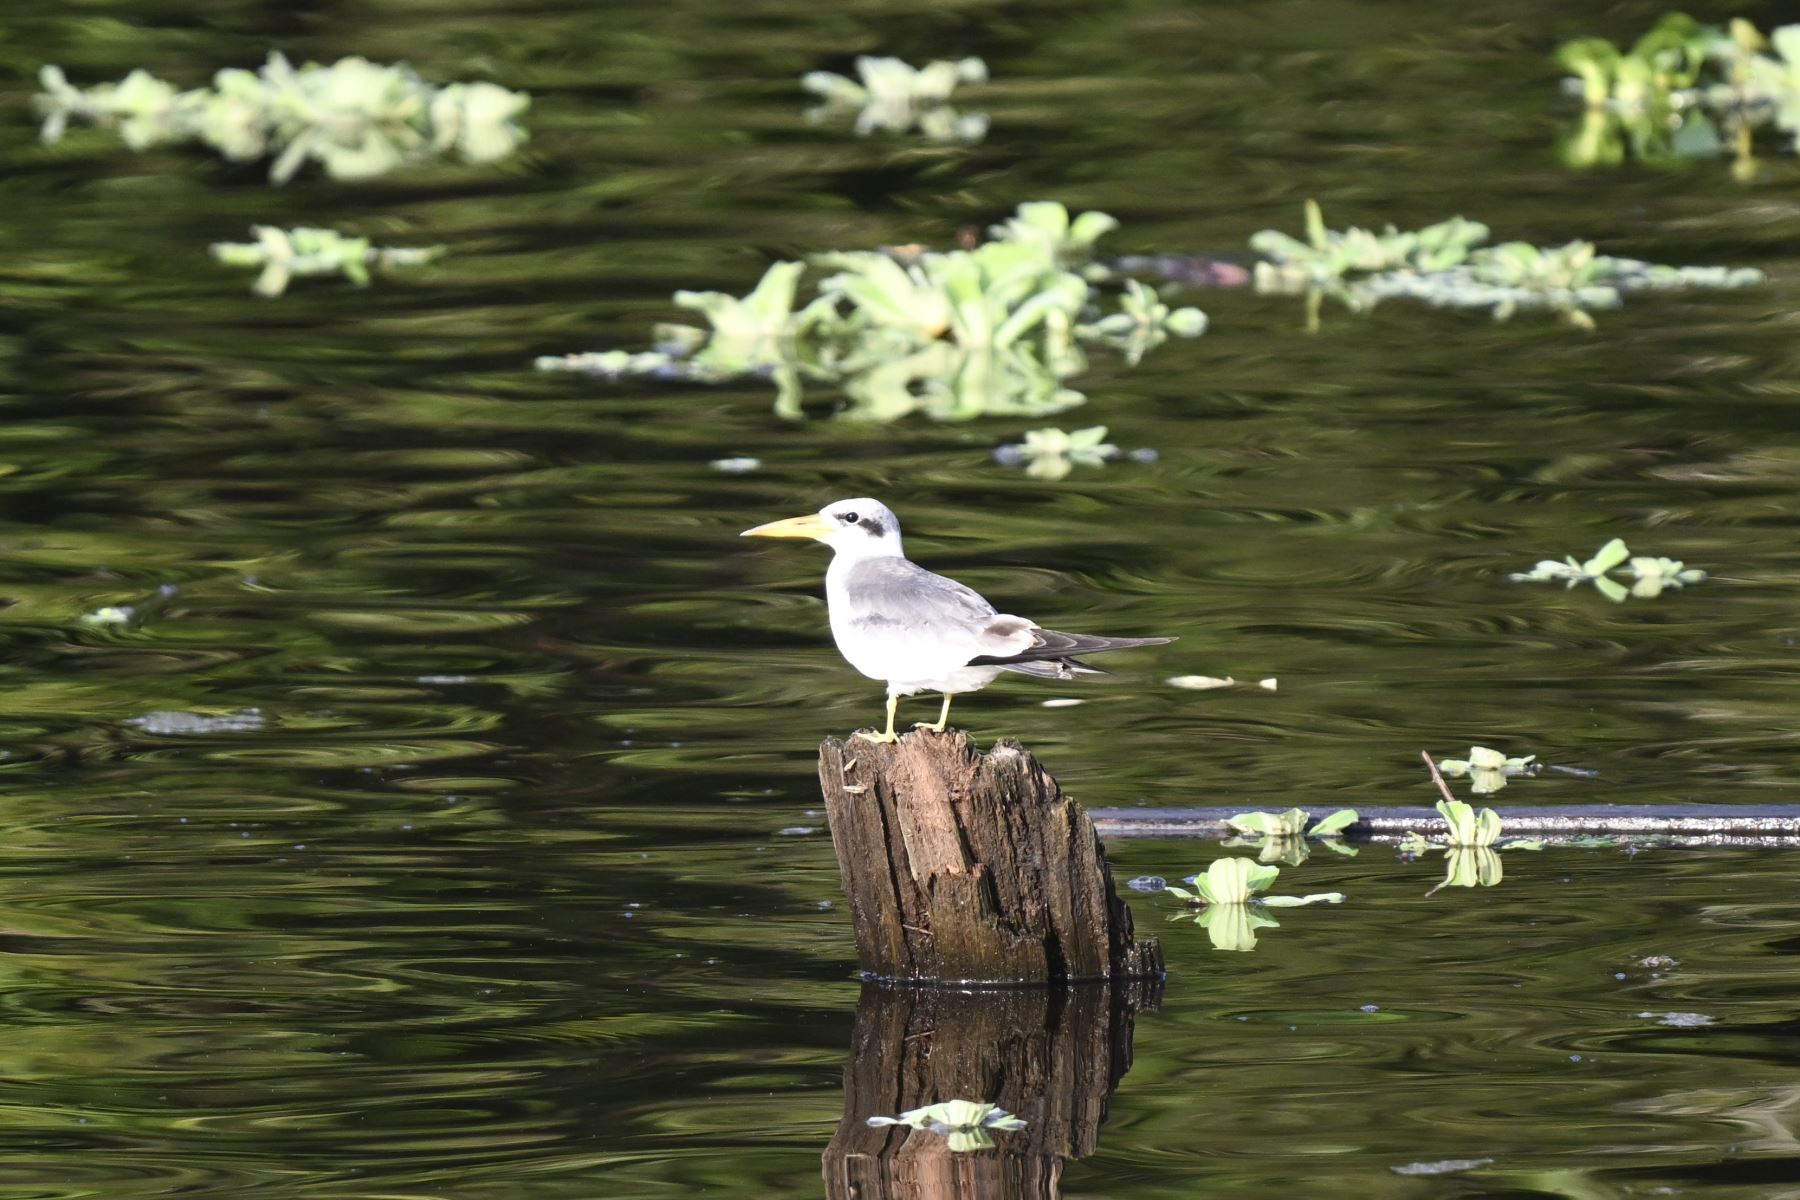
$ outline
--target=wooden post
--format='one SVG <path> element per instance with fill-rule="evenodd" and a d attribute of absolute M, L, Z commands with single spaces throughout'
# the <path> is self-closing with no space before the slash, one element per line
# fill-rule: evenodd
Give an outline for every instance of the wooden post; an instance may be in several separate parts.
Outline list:
<path fill-rule="evenodd" d="M 829 739 L 820 747 L 820 781 L 864 973 L 873 978 L 911 982 L 1018 984 L 1161 977 L 1162 953 L 1155 939 L 1134 939 L 1131 912 L 1115 893 L 1105 855 L 1089 818 L 1017 742 L 1004 740 L 983 756 L 960 731 L 941 734 L 914 732 L 891 744 Z"/>

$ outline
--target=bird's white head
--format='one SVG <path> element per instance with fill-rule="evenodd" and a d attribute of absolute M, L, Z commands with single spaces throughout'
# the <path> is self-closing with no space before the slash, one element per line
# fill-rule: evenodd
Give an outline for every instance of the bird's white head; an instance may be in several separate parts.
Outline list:
<path fill-rule="evenodd" d="M 893 512 L 878 500 L 862 497 L 833 502 L 814 514 L 772 522 L 744 531 L 740 536 L 811 538 L 831 546 L 838 556 L 856 558 L 901 557 L 903 553 L 899 523 Z"/>

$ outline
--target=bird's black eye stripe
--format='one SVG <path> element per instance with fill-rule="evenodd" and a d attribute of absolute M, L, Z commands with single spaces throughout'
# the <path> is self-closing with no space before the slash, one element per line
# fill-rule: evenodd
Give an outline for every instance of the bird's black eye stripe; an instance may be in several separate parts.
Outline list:
<path fill-rule="evenodd" d="M 872 517 L 864 519 L 861 523 L 862 527 L 871 535 L 875 537 L 881 537 L 885 531 L 885 527 L 879 519 Z"/>

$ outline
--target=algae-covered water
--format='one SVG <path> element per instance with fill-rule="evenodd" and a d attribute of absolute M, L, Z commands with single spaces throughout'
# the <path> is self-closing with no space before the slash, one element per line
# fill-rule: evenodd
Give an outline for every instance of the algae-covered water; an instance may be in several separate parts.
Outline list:
<path fill-rule="evenodd" d="M 901 514 L 912 556 L 1055 628 L 1180 637 L 1075 684 L 1004 680 L 954 710 L 980 743 L 1017 736 L 1088 806 L 1429 804 L 1418 751 L 1461 756 L 1477 744 L 1583 770 L 1514 781 L 1499 804 L 1791 802 L 1797 772 L 1800 161 L 1773 151 L 1748 183 L 1719 163 L 1574 172 L 1554 152 L 1576 115 L 1549 52 L 1569 36 L 1636 37 L 1659 6 L 1086 3 L 486 5 L 14 4 L 0 18 L 0 596 L 0 1197 L 502 1198 L 813 1195 L 839 1117 L 860 985 L 812 770 L 818 740 L 877 720 L 881 691 L 842 665 L 825 634 L 818 547 L 738 540 L 749 525 L 872 493 Z M 1443 866 L 1372 848 L 1284 869 L 1279 892 L 1344 891 L 1344 905 L 1285 911 L 1249 953 L 1221 951 L 1164 896 L 1129 893 L 1171 964 L 1090 1149 L 1056 1176 L 1064 1196 L 1800 1196 L 1800 916 L 1791 851 L 1508 850 L 1497 887 L 1430 890 Z M 1634 297 L 1586 334 L 1541 313 L 1500 321 L 1391 303 L 1363 315 L 1238 288 L 1189 290 L 1212 327 L 1129 365 L 1095 352 L 1076 409 L 1053 417 L 844 422 L 828 388 L 787 420 L 762 379 L 709 387 L 534 373 L 535 356 L 648 345 L 680 287 L 744 292 L 775 259 L 888 244 L 947 245 L 1036 198 L 1117 215 L 1114 253 L 1188 252 L 1245 262 L 1254 230 L 1298 230 L 1310 196 L 1335 224 L 1416 226 L 1460 213 L 1514 238 L 1674 263 L 1761 267 L 1761 287 Z M 406 60 L 431 81 L 488 79 L 532 94 L 527 147 L 486 167 L 444 161 L 349 185 L 306 170 L 285 187 L 195 146 L 132 151 L 105 129 L 42 146 L 28 100 L 44 62 L 86 86 L 143 67 L 186 88 L 278 49 L 300 60 Z M 985 140 L 943 145 L 807 121 L 799 76 L 868 53 L 987 59 Z M 267 301 L 205 252 L 261 223 L 334 225 L 446 255 L 363 288 L 312 278 Z M 1505 576 L 1614 538 L 1707 570 L 1705 584 L 1628 602 Z M 1030 428 L 1098 425 L 1137 456 L 1041 481 L 992 457 Z M 1223 852 L 1214 844 L 1114 842 L 1115 875 L 1180 878 Z M 1232 676 L 1244 687 L 1181 690 L 1178 675 Z M 1780 21 L 1771 5 L 1694 12 Z"/>

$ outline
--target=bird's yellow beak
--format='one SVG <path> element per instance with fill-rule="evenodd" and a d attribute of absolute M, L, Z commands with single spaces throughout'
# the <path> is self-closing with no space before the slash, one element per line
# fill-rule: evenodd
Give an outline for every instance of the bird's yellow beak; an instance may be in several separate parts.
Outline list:
<path fill-rule="evenodd" d="M 767 523 L 744 531 L 739 535 L 746 537 L 752 536 L 786 538 L 810 538 L 822 540 L 837 530 L 838 526 L 815 513 Z"/>

